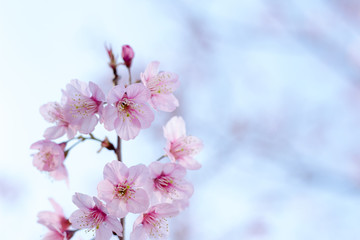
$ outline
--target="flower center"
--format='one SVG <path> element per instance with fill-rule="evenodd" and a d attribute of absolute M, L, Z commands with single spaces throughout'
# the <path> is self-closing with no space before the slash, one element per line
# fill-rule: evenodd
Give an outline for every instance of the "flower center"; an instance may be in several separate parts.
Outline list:
<path fill-rule="evenodd" d="M 117 110 L 118 108 L 119 113 L 125 113 L 127 118 L 128 117 L 130 116 L 130 112 L 134 104 L 132 101 L 125 97 L 123 99 L 116 104 Z"/>
<path fill-rule="evenodd" d="M 151 226 L 151 229 L 149 234 L 151 239 L 152 238 L 156 239 L 159 238 L 163 238 L 166 234 L 167 231 L 168 233 L 168 224 L 166 219 L 158 217 L 156 213 L 153 211 L 154 212 L 147 213 L 143 215 L 143 219 L 142 224 L 144 225 Z"/>
<path fill-rule="evenodd" d="M 39 152 L 38 155 L 41 160 L 42 161 L 44 165 L 43 170 L 48 171 L 53 171 L 57 166 L 56 162 L 54 160 L 54 155 L 49 151 L 47 152 Z"/>
<path fill-rule="evenodd" d="M 94 228 L 98 229 L 100 224 L 104 222 L 106 219 L 106 213 L 105 213 L 99 209 L 99 208 L 95 206 L 94 208 L 90 210 L 90 211 L 85 217 L 85 226 L 89 228 Z"/>
<path fill-rule="evenodd" d="M 172 191 L 174 186 L 174 179 L 172 177 L 161 174 L 161 175 L 154 179 L 154 182 L 155 188 L 159 190 L 160 191 L 164 191 L 168 193 Z"/>
<path fill-rule="evenodd" d="M 134 193 L 135 195 L 135 191 L 132 187 L 133 184 L 130 184 L 126 182 L 125 183 L 116 185 L 114 190 L 114 194 L 115 198 L 122 199 L 126 201 L 131 198 L 133 198 Z"/>
<path fill-rule="evenodd" d="M 98 108 L 98 104 L 93 99 L 84 97 L 80 94 L 75 94 L 74 98 L 72 98 L 72 103 L 70 104 L 72 108 L 71 110 L 70 110 L 73 117 L 76 118 L 78 117 L 85 118 L 92 115 L 96 113 Z"/>

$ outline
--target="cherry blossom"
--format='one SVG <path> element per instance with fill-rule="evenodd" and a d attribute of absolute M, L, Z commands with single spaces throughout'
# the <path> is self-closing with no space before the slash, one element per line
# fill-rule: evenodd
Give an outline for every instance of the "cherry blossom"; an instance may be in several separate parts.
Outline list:
<path fill-rule="evenodd" d="M 130 240 L 145 240 L 149 238 L 152 239 L 167 239 L 169 233 L 167 218 L 175 216 L 180 212 L 175 205 L 170 204 L 166 203 L 161 203 L 163 204 L 158 204 L 153 206 L 146 212 L 142 214 L 138 217 L 134 223 L 133 230 L 130 236 Z"/>
<path fill-rule="evenodd" d="M 44 134 L 43 136 L 47 139 L 56 139 L 61 137 L 65 134 L 67 134 L 67 137 L 70 139 L 74 137 L 77 131 L 77 127 L 73 125 L 71 125 L 69 121 L 65 119 L 63 107 L 58 103 L 56 102 L 50 102 L 46 104 L 45 104 L 40 107 L 40 112 L 46 121 L 53 123 L 57 125 L 46 129 Z"/>
<path fill-rule="evenodd" d="M 140 213 L 148 209 L 149 203 L 149 198 L 145 189 L 148 189 L 150 182 L 148 170 L 145 165 L 141 164 L 127 168 L 127 166 L 121 162 L 115 160 L 112 162 L 107 164 L 104 168 L 104 180 L 98 184 L 98 192 L 99 198 L 105 201 L 108 209 L 111 214 L 121 218 L 126 216 L 128 212 L 135 213 Z"/>
<path fill-rule="evenodd" d="M 193 186 L 188 182 L 184 180 L 186 173 L 186 169 L 180 165 L 175 163 L 168 163 L 152 162 L 149 166 L 150 173 L 150 177 L 153 182 L 152 188 L 153 187 L 154 194 L 161 203 L 166 201 L 171 202 L 174 200 L 182 200 L 186 201 L 190 198 L 193 193 Z"/>
<path fill-rule="evenodd" d="M 179 85 L 178 78 L 177 74 L 169 72 L 159 72 L 159 61 L 152 61 L 147 67 L 144 73 L 140 73 L 141 80 L 145 86 L 149 89 L 151 93 L 151 97 L 149 103 L 154 109 L 167 112 L 171 112 L 175 110 L 179 105 L 177 98 L 172 93 L 177 89 Z"/>
<path fill-rule="evenodd" d="M 110 131 L 115 129 L 120 138 L 126 140 L 134 139 L 139 133 L 140 129 L 142 129 L 150 127 L 151 123 L 154 119 L 154 114 L 150 108 L 146 103 L 150 96 L 149 90 L 139 83 L 126 86 L 118 85 L 112 88 L 108 95 L 107 100 L 108 105 L 104 109 L 103 116 L 103 120 L 105 128 Z"/>
<path fill-rule="evenodd" d="M 122 232 L 123 230 L 122 226 L 117 218 L 108 214 L 108 212 L 104 204 L 95 197 L 91 198 L 90 196 L 83 194 L 79 193 L 75 193 L 73 197 L 73 202 L 79 209 L 72 213 L 69 219 L 73 227 L 77 229 L 87 229 L 95 232 L 95 240 L 107 240 L 111 238 L 113 232 L 115 232 L 118 236 L 122 236 Z"/>
<path fill-rule="evenodd" d="M 63 163 L 65 158 L 64 152 L 65 144 L 57 144 L 49 140 L 41 140 L 34 143 L 29 147 L 32 149 L 36 149 L 40 151 L 34 155 L 33 160 L 33 165 L 41 171 L 49 172 L 50 176 L 57 180 L 67 179 L 67 172 L 65 167 Z"/>
<path fill-rule="evenodd" d="M 43 240 L 66 240 L 71 238 L 74 233 L 74 231 L 69 230 L 70 225 L 71 225 L 69 221 L 65 217 L 62 209 L 61 206 L 52 199 L 49 199 L 50 202 L 55 210 L 55 212 L 47 211 L 43 211 L 39 212 L 37 216 L 38 218 L 38 223 L 39 223 L 45 226 L 50 230 L 43 238 Z"/>
<path fill-rule="evenodd" d="M 93 82 L 89 82 L 89 86 L 84 82 L 77 80 L 72 80 L 70 84 L 67 84 L 66 89 L 63 93 L 66 102 L 64 106 L 64 114 L 65 118 L 73 125 L 77 126 L 78 130 L 82 133 L 87 134 L 93 131 L 95 127 L 98 122 L 98 116 L 95 114 L 97 113 L 101 114 L 103 106 L 103 102 L 105 101 L 105 96 L 101 89 Z"/>
<path fill-rule="evenodd" d="M 167 143 L 165 151 L 170 160 L 174 162 L 177 162 L 184 167 L 191 170 L 195 170 L 200 168 L 202 166 L 192 157 L 195 155 L 202 149 L 203 145 L 200 139 L 196 137 L 192 136 L 187 136 L 186 134 L 185 121 L 180 117 L 175 116 L 168 121 L 168 122 L 163 128 L 164 137 L 167 139 Z"/>

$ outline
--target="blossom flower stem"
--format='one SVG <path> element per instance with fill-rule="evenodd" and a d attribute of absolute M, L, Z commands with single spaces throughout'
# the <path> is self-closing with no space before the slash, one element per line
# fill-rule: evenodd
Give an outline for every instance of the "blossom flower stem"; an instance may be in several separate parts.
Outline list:
<path fill-rule="evenodd" d="M 119 136 L 117 138 L 117 146 L 115 150 L 115 153 L 118 161 L 122 162 L 121 151 L 121 140 Z M 113 84 L 114 86 L 118 85 L 118 81 L 120 80 L 120 77 L 117 73 L 117 65 L 114 66 L 116 67 L 111 67 L 113 71 L 114 76 L 113 80 Z M 125 217 L 123 218 L 121 218 L 120 221 L 121 224 L 123 229 L 123 232 L 122 236 L 118 236 L 119 240 L 123 240 L 125 239 L 124 235 L 125 237 Z M 129 73 L 129 82 L 131 82 L 130 76 L 130 70 L 128 67 Z"/>
<path fill-rule="evenodd" d="M 131 85 L 132 79 L 131 78 L 131 74 L 130 67 L 126 68 L 128 69 L 129 79 L 129 85 Z"/>
<path fill-rule="evenodd" d="M 167 155 L 163 155 L 156 160 L 157 161 L 159 161 L 164 158 L 168 156 Z"/>
<path fill-rule="evenodd" d="M 67 149 L 64 153 L 66 158 L 67 154 L 68 156 L 69 151 L 81 142 L 82 142 L 86 139 L 80 139 L 80 140 Z"/>

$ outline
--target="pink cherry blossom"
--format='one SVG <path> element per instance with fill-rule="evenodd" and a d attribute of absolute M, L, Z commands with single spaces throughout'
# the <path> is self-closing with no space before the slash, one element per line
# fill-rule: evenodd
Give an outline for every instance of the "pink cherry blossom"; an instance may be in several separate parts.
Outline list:
<path fill-rule="evenodd" d="M 164 136 L 167 140 L 167 145 L 165 149 L 167 155 L 172 162 L 177 162 L 184 167 L 191 170 L 199 169 L 202 166 L 192 157 L 195 155 L 202 149 L 203 145 L 200 139 L 196 137 L 192 136 L 187 136 L 186 134 L 185 121 L 180 117 L 175 116 L 169 120 L 167 124 L 163 128 Z"/>
<path fill-rule="evenodd" d="M 45 226 L 50 230 L 43 238 L 43 240 L 66 240 L 71 238 L 74 233 L 74 231 L 69 230 L 70 225 L 71 225 L 69 221 L 65 217 L 62 209 L 61 206 L 52 199 L 49 199 L 52 205 L 55 210 L 55 212 L 47 211 L 43 211 L 38 213 L 37 218 L 38 216 L 38 223 L 39 223 Z"/>
<path fill-rule="evenodd" d="M 57 144 L 49 140 L 42 140 L 32 144 L 29 148 L 39 150 L 39 152 L 34 155 L 33 160 L 33 165 L 41 171 L 49 172 L 50 176 L 57 180 L 67 179 L 67 172 L 65 167 L 63 163 L 65 158 L 64 152 L 65 144 Z"/>
<path fill-rule="evenodd" d="M 150 104 L 154 109 L 167 112 L 171 112 L 175 110 L 179 105 L 177 98 L 172 93 L 177 89 L 179 85 L 178 78 L 177 74 L 169 72 L 159 72 L 159 62 L 153 60 L 147 67 L 143 74 L 142 72 L 140 76 L 143 83 L 151 92 L 151 97 L 149 101 Z"/>
<path fill-rule="evenodd" d="M 93 131 L 95 127 L 98 122 L 98 118 L 97 113 L 101 114 L 103 106 L 103 102 L 105 101 L 105 96 L 101 89 L 94 83 L 90 81 L 89 86 L 84 82 L 77 80 L 72 80 L 71 83 L 66 86 L 66 91 L 63 90 L 63 94 L 66 101 L 64 108 L 64 114 L 65 118 L 73 125 L 77 126 L 80 133 L 87 134 Z"/>
<path fill-rule="evenodd" d="M 184 180 L 186 173 L 186 169 L 180 165 L 175 163 L 166 163 L 154 162 L 149 165 L 150 177 L 153 182 L 152 186 L 153 188 L 154 194 L 161 203 L 166 201 L 171 203 L 174 200 L 182 200 L 186 201 L 190 198 L 193 193 L 193 186 L 188 182 Z"/>
<path fill-rule="evenodd" d="M 77 127 L 73 125 L 71 125 L 69 121 L 65 119 L 63 107 L 58 103 L 56 102 L 50 102 L 46 104 L 45 104 L 40 107 L 40 112 L 45 119 L 49 122 L 54 123 L 57 125 L 46 129 L 44 136 L 47 139 L 56 139 L 61 137 L 66 133 L 68 138 L 70 139 L 74 137 L 77 131 Z"/>
<path fill-rule="evenodd" d="M 122 48 L 122 57 L 126 66 L 129 68 L 131 67 L 132 60 L 134 57 L 134 52 L 132 48 L 128 45 L 123 45 Z"/>
<path fill-rule="evenodd" d="M 86 229 L 91 230 L 95 232 L 95 240 L 107 240 L 111 238 L 113 232 L 115 232 L 118 236 L 122 236 L 123 229 L 121 223 L 116 217 L 109 215 L 107 210 L 102 202 L 95 197 L 91 198 L 90 196 L 83 194 L 79 193 L 75 193 L 73 197 L 73 202 L 79 209 L 72 213 L 69 219 L 73 227 L 77 229 Z"/>
<path fill-rule="evenodd" d="M 167 218 L 175 216 L 179 213 L 179 211 L 176 206 L 166 203 L 155 205 L 146 212 L 140 215 L 136 220 L 133 227 L 133 230 L 130 236 L 130 240 L 145 240 L 149 238 L 152 239 L 167 239 L 169 234 Z"/>
<path fill-rule="evenodd" d="M 154 119 L 154 114 L 150 108 L 146 103 L 150 96 L 149 90 L 139 83 L 126 86 L 118 85 L 112 88 L 108 95 L 107 100 L 108 105 L 104 109 L 103 116 L 103 120 L 105 128 L 110 131 L 115 129 L 119 137 L 125 140 L 134 139 L 139 133 L 140 129 L 142 129 L 150 127 L 151 123 Z"/>
<path fill-rule="evenodd" d="M 115 161 L 107 164 L 104 168 L 104 180 L 98 184 L 98 192 L 99 198 L 105 201 L 108 209 L 111 214 L 121 218 L 126 216 L 128 212 L 135 213 L 140 213 L 148 209 L 149 203 L 149 198 L 146 191 L 150 182 L 148 170 L 146 166 L 142 164 L 127 168 L 127 166 L 121 162 L 113 160 Z"/>

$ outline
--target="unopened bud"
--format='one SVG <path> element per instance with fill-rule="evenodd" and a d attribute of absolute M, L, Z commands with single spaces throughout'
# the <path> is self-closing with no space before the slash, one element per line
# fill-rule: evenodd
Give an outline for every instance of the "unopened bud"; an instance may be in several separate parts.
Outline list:
<path fill-rule="evenodd" d="M 105 137 L 105 138 L 101 143 L 101 148 L 97 151 L 100 152 L 102 148 L 105 148 L 109 150 L 115 150 L 115 148 L 113 144 L 111 143 L 107 137 Z"/>
<path fill-rule="evenodd" d="M 67 142 L 63 142 L 58 144 L 64 151 L 67 143 Z"/>
<path fill-rule="evenodd" d="M 116 69 L 117 64 L 115 55 L 113 53 L 111 46 L 107 47 L 106 45 L 105 47 L 107 52 L 110 59 L 109 65 L 112 69 Z"/>
<path fill-rule="evenodd" d="M 132 48 L 128 45 L 123 45 L 122 48 L 122 57 L 126 66 L 129 68 L 130 68 L 132 61 L 132 60 L 134 57 L 134 52 Z"/>

